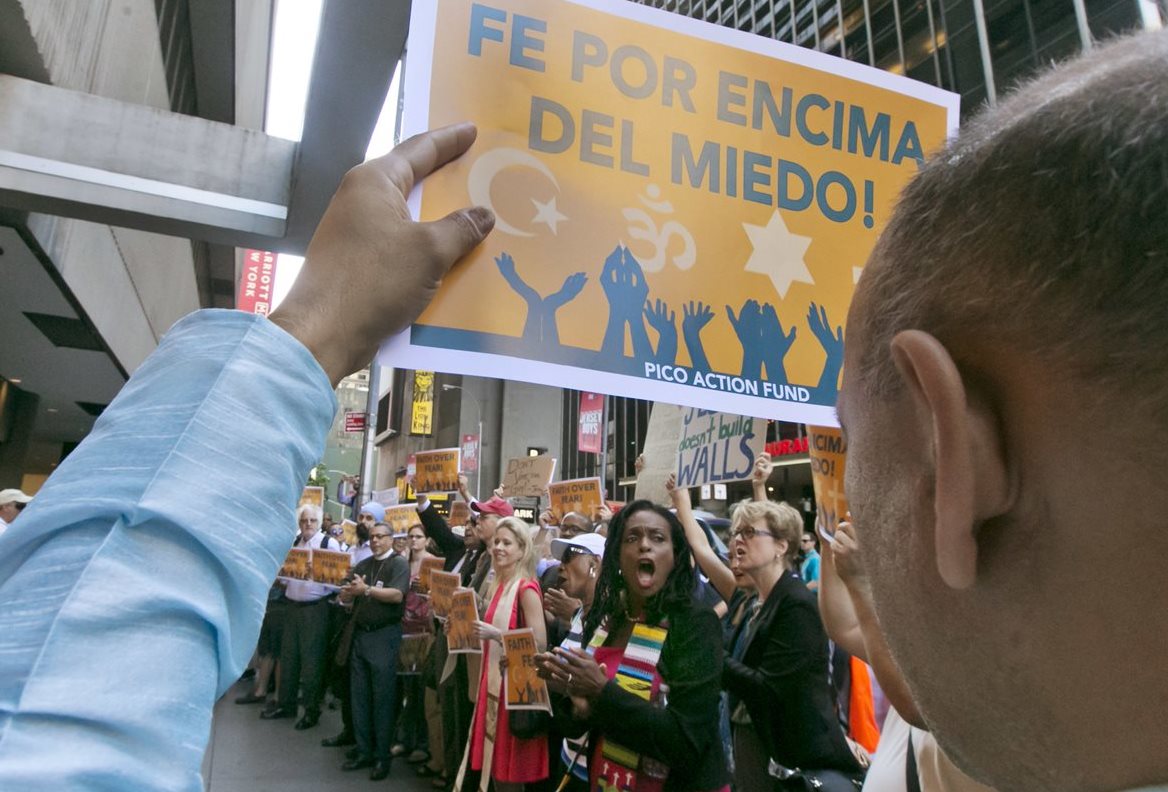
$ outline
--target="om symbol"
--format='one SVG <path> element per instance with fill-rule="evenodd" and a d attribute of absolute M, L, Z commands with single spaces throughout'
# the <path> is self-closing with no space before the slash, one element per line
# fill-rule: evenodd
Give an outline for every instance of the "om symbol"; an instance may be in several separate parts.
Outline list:
<path fill-rule="evenodd" d="M 659 227 L 648 211 L 636 207 L 629 207 L 622 210 L 623 217 L 629 222 L 628 233 L 631 239 L 650 243 L 654 254 L 650 257 L 637 256 L 645 272 L 658 272 L 666 266 L 670 244 L 675 237 L 681 239 L 682 251 L 670 259 L 681 270 L 689 270 L 696 261 L 696 245 L 690 232 L 680 223 L 675 220 L 667 220 Z M 646 196 L 638 196 L 638 201 L 657 215 L 670 215 L 675 211 L 669 200 L 661 200 L 661 189 L 653 183 L 646 188 Z"/>

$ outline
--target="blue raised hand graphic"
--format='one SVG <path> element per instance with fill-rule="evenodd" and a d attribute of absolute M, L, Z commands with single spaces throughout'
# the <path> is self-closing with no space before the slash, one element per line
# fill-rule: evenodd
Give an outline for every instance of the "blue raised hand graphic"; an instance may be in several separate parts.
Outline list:
<path fill-rule="evenodd" d="M 644 314 L 648 323 L 658 334 L 658 342 L 654 360 L 661 364 L 673 364 L 676 360 L 678 345 L 678 338 L 676 324 L 676 313 L 669 310 L 668 305 L 658 298 L 654 304 L 647 302 L 644 309 Z"/>
<path fill-rule="evenodd" d="M 759 324 L 761 335 L 761 345 L 762 362 L 765 367 L 767 379 L 772 383 L 783 384 L 788 383 L 784 360 L 796 339 L 796 327 L 792 326 L 789 333 L 785 333 L 773 304 L 765 303 L 762 308 Z"/>
<path fill-rule="evenodd" d="M 579 295 L 587 280 L 585 273 L 578 273 L 568 276 L 559 290 L 545 298 L 524 282 L 517 272 L 514 260 L 508 253 L 503 253 L 494 260 L 500 272 L 509 285 L 527 303 L 527 315 L 523 332 L 524 339 L 537 344 L 559 344 L 556 316 L 558 309 Z"/>
<path fill-rule="evenodd" d="M 691 361 L 692 367 L 703 372 L 710 372 L 711 370 L 700 336 L 702 329 L 714 318 L 714 313 L 710 307 L 701 302 L 692 301 L 683 307 L 682 332 Z"/>
<path fill-rule="evenodd" d="M 644 323 L 642 312 L 649 289 L 642 268 L 626 247 L 619 246 L 607 257 L 601 276 L 601 284 L 609 304 L 609 318 L 600 353 L 616 357 L 624 357 L 625 326 L 629 328 L 634 357 L 639 360 L 652 360 L 653 352 Z"/>
<path fill-rule="evenodd" d="M 726 306 L 726 312 L 743 349 L 743 357 L 741 375 L 746 378 L 761 379 L 763 362 L 762 353 L 762 308 L 756 300 L 748 299 L 744 303 L 736 317 L 731 306 Z"/>
<path fill-rule="evenodd" d="M 839 379 L 844 360 L 844 333 L 842 327 L 837 325 L 833 333 L 825 308 L 814 303 L 810 304 L 807 320 L 811 330 L 826 353 L 826 359 L 816 391 L 821 400 L 833 400 L 838 393 Z"/>

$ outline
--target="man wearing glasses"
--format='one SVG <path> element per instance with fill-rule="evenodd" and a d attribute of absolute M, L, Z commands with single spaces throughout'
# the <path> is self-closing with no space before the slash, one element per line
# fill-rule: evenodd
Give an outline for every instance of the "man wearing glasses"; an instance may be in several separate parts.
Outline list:
<path fill-rule="evenodd" d="M 398 655 L 402 640 L 401 620 L 404 608 L 404 596 L 409 584 L 409 565 L 406 557 L 392 550 L 392 530 L 383 523 L 377 523 L 370 532 L 370 546 L 374 554 L 354 567 L 350 581 L 340 591 L 341 604 L 352 605 L 353 639 L 349 660 L 351 702 L 357 747 L 356 756 L 341 766 L 344 771 L 372 768 L 370 778 L 378 781 L 389 776 L 391 741 L 395 728 L 395 702 Z"/>

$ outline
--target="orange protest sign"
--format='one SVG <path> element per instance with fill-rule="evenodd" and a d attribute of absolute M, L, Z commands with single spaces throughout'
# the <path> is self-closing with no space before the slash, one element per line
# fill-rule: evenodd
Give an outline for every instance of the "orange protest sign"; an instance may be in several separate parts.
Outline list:
<path fill-rule="evenodd" d="M 505 707 L 509 710 L 533 710 L 540 709 L 550 711 L 550 702 L 546 682 L 538 675 L 535 660 L 537 649 L 533 632 L 529 627 L 505 632 L 502 637 L 507 666 L 505 676 Z"/>
<path fill-rule="evenodd" d="M 478 619 L 478 614 L 474 591 L 470 589 L 458 589 L 453 595 L 447 625 L 448 652 L 452 654 L 467 653 L 479 654 L 482 650 L 481 642 L 474 637 L 474 626 Z"/>
<path fill-rule="evenodd" d="M 846 466 L 846 444 L 839 429 L 834 428 L 808 425 L 809 451 L 817 510 L 817 526 L 821 533 L 832 536 L 839 522 L 845 520 L 848 508 L 844 487 L 844 478 Z"/>
<path fill-rule="evenodd" d="M 427 451 L 416 452 L 416 472 L 413 484 L 413 488 L 418 495 L 433 493 L 447 493 L 458 489 L 461 451 L 459 447 Z"/>
<path fill-rule="evenodd" d="M 291 548 L 280 570 L 278 577 L 300 580 L 308 580 L 311 576 L 311 550 L 302 548 Z"/>
<path fill-rule="evenodd" d="M 432 571 L 430 585 L 431 607 L 433 615 L 441 619 L 446 619 L 451 611 L 453 595 L 461 583 L 460 576 L 456 573 L 451 573 L 440 571 Z"/>
<path fill-rule="evenodd" d="M 418 583 L 418 592 L 429 595 L 431 587 L 432 573 L 436 571 L 442 571 L 445 563 L 445 559 L 441 557 L 430 556 L 422 560 L 419 572 Z"/>
<path fill-rule="evenodd" d="M 359 539 L 357 535 L 357 525 L 353 520 L 344 519 L 341 524 L 343 533 L 342 538 L 345 544 L 351 547 L 356 547 L 359 543 Z"/>
<path fill-rule="evenodd" d="M 314 505 L 320 508 L 324 507 L 324 488 L 317 486 L 307 486 L 303 489 L 298 506 L 309 505 Z"/>
<path fill-rule="evenodd" d="M 470 516 L 470 512 L 469 505 L 464 501 L 458 500 L 451 503 L 450 515 L 447 519 L 449 526 L 464 526 L 468 524 Z"/>
<path fill-rule="evenodd" d="M 349 573 L 351 566 L 351 556 L 347 552 L 317 549 L 311 552 L 311 580 L 326 585 L 340 587 Z"/>
<path fill-rule="evenodd" d="M 413 526 L 422 524 L 416 506 L 409 504 L 386 508 L 384 522 L 391 527 L 394 534 L 406 534 Z"/>
<path fill-rule="evenodd" d="M 598 477 L 563 481 L 551 484 L 548 488 L 550 499 L 550 509 L 558 523 L 568 512 L 577 512 L 592 520 L 602 501 L 602 488 L 600 479 Z"/>

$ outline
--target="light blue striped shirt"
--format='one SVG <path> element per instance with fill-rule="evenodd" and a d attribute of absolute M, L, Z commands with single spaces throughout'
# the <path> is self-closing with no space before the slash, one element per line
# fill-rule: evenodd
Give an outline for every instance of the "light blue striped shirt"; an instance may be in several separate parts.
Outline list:
<path fill-rule="evenodd" d="M 234 311 L 201 311 L 178 322 L 100 418 L 88 438 L 68 457 L 0 541 L 0 790 L 146 789 L 202 790 L 199 767 L 208 741 L 213 703 L 237 679 L 255 646 L 269 588 L 294 537 L 294 510 L 310 466 L 318 461 L 337 405 L 324 371 L 300 343 L 265 319 Z"/>

